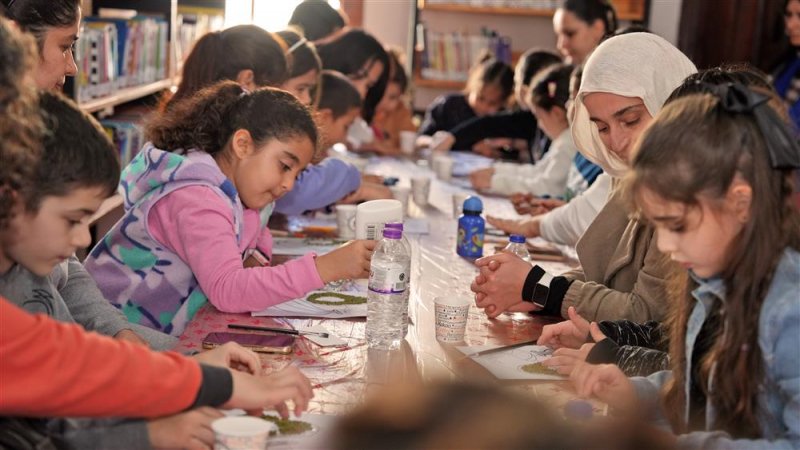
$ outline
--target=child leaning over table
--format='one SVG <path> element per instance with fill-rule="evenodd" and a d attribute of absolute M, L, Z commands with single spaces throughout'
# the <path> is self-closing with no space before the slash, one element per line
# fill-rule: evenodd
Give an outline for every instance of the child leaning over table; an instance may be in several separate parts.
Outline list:
<path fill-rule="evenodd" d="M 374 241 L 355 241 L 324 255 L 309 254 L 277 266 L 245 267 L 243 257 L 255 250 L 270 258 L 273 238 L 259 216 L 259 211 L 292 189 L 297 175 L 308 164 L 316 150 L 317 131 L 309 110 L 287 92 L 271 88 L 260 88 L 249 93 L 233 81 L 225 81 L 205 89 L 154 117 L 145 130 L 149 142 L 123 172 L 121 186 L 124 193 L 126 214 L 90 253 L 85 264 L 106 298 L 123 310 L 131 321 L 178 336 L 207 300 L 223 312 L 254 312 L 302 296 L 334 280 L 367 277 Z"/>

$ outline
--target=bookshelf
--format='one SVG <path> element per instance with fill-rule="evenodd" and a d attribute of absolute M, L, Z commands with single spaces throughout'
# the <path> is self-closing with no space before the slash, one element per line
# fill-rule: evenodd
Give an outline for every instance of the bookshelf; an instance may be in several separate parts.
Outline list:
<path fill-rule="evenodd" d="M 415 50 L 412 65 L 412 77 L 415 88 L 414 103 L 415 109 L 425 109 L 426 105 L 444 91 L 458 91 L 464 88 L 463 57 L 455 59 L 459 62 L 455 71 L 447 70 L 432 75 L 430 70 L 422 71 L 423 57 L 419 43 L 422 35 L 417 26 L 424 23 L 426 39 L 439 39 L 443 35 L 467 36 L 476 34 L 483 28 L 488 26 L 507 36 L 511 42 L 512 64 L 516 62 L 518 56 L 529 48 L 535 47 L 555 49 L 555 37 L 552 30 L 552 19 L 559 1 L 551 0 L 417 0 L 415 18 L 412 29 Z M 611 0 L 619 20 L 646 24 L 650 0 Z M 452 73 L 457 74 L 455 78 L 448 77 Z"/>
<path fill-rule="evenodd" d="M 81 40 L 85 40 L 83 68 L 79 62 L 79 73 L 67 93 L 72 95 L 82 109 L 97 116 L 118 147 L 123 167 L 141 147 L 143 136 L 137 124 L 151 111 L 156 96 L 175 87 L 179 81 L 179 58 L 185 57 L 194 41 L 208 30 L 209 22 L 220 28 L 226 0 L 83 0 L 86 33 L 82 33 Z M 90 220 L 94 245 L 114 224 L 123 214 L 123 197 L 116 193 L 104 201 L 97 212 Z M 127 16 L 115 20 L 98 18 L 101 8 L 136 11 L 134 17 Z M 112 76 L 97 75 L 97 66 Z"/>
<path fill-rule="evenodd" d="M 420 9 L 431 11 L 451 12 L 458 13 L 489 15 L 502 15 L 537 17 L 552 17 L 556 8 L 541 8 L 498 6 L 473 6 L 469 4 L 451 3 L 427 3 L 423 0 L 421 0 L 421 4 Z M 638 22 L 645 22 L 645 2 L 638 0 L 611 0 L 616 10 L 619 20 Z"/>

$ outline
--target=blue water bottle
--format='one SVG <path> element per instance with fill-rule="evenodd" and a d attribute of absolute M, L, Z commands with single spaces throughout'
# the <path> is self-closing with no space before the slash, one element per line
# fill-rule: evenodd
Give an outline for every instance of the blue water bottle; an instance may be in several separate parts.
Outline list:
<path fill-rule="evenodd" d="M 463 213 L 458 221 L 457 254 L 464 257 L 475 258 L 482 256 L 485 228 L 485 222 L 481 215 L 483 207 L 480 197 L 470 196 L 463 202 Z"/>

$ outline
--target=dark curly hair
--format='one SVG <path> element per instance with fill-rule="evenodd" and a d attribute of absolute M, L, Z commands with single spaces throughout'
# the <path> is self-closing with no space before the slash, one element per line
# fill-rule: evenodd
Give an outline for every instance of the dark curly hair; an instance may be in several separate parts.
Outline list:
<path fill-rule="evenodd" d="M 36 48 L 32 38 L 16 30 L 7 20 L 0 18 L 0 58 L 3 62 L 0 66 L 0 162 L 0 229 L 5 229 L 11 217 L 15 199 L 14 193 L 23 190 L 31 179 L 32 171 L 39 157 L 40 142 L 43 130 L 38 112 L 37 96 L 33 87 L 26 85 L 26 75 L 33 70 Z"/>
<path fill-rule="evenodd" d="M 39 101 L 39 110 L 46 129 L 41 144 L 43 152 L 34 174 L 32 183 L 25 192 L 25 205 L 28 212 L 37 212 L 42 200 L 49 196 L 65 196 L 77 188 L 103 188 L 104 197 L 110 196 L 115 192 L 119 182 L 121 168 L 117 150 L 100 124 L 90 115 L 84 112 L 72 101 L 57 93 L 41 91 Z"/>
<path fill-rule="evenodd" d="M 195 149 L 214 155 L 229 149 L 228 141 L 237 130 L 246 129 L 258 146 L 272 139 L 284 139 L 298 137 L 307 137 L 317 147 L 318 136 L 316 126 L 308 108 L 300 103 L 292 94 L 275 88 L 261 88 L 248 93 L 234 81 L 223 81 L 201 90 L 191 97 L 177 102 L 169 110 L 156 113 L 146 125 L 145 136 L 155 146 L 166 151 L 179 152 Z"/>

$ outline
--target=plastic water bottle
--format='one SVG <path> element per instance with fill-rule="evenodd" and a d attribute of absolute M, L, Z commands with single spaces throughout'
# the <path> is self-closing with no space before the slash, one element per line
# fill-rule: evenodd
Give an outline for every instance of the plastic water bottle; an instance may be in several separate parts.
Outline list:
<path fill-rule="evenodd" d="M 482 256 L 485 231 L 485 222 L 481 215 L 483 207 L 480 198 L 474 196 L 470 196 L 463 202 L 463 212 L 458 221 L 458 230 L 456 248 L 457 254 L 464 257 L 475 258 Z"/>
<path fill-rule="evenodd" d="M 509 244 L 502 250 L 515 255 L 527 262 L 531 261 L 530 254 L 527 248 L 526 242 L 526 238 L 522 235 L 512 234 L 509 240 Z"/>
<path fill-rule="evenodd" d="M 404 318 L 407 322 L 408 305 L 405 293 L 408 287 L 407 283 L 410 270 L 410 257 L 402 243 L 402 231 L 394 228 L 383 228 L 383 238 L 376 247 L 372 257 L 368 287 L 368 307 L 366 327 L 366 336 L 369 347 L 380 349 L 398 349 L 405 335 Z"/>
<path fill-rule="evenodd" d="M 411 274 L 410 265 L 407 274 L 406 288 L 404 298 L 406 305 L 408 305 L 411 288 Z M 401 238 L 401 241 L 409 258 L 409 265 L 412 254 L 411 244 L 404 233 Z M 408 307 L 404 308 L 403 321 L 403 336 L 407 335 L 408 326 L 409 322 L 408 317 Z M 401 222 L 385 223 L 385 228 L 399 229 L 402 233 L 404 230 L 404 224 Z"/>

